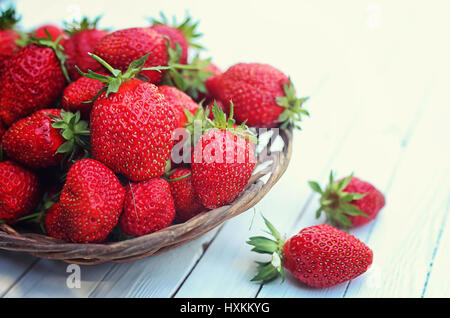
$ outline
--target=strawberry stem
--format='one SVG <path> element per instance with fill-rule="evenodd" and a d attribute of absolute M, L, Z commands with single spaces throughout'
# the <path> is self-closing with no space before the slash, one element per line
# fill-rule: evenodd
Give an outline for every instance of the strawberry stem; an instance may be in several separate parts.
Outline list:
<path fill-rule="evenodd" d="M 293 127 L 302 130 L 298 123 L 302 120 L 302 115 L 309 116 L 309 112 L 302 107 L 305 102 L 309 99 L 309 97 L 297 98 L 295 89 L 293 84 L 290 77 L 288 83 L 284 83 L 283 86 L 285 96 L 275 98 L 278 105 L 285 108 L 284 112 L 279 116 L 278 121 L 282 123 L 281 128 Z"/>

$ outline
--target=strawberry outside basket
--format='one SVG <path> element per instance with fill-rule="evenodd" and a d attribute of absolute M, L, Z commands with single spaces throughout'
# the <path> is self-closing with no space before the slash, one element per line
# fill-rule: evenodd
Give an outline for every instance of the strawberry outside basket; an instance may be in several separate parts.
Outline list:
<path fill-rule="evenodd" d="M 67 243 L 42 234 L 30 233 L 17 227 L 5 224 L 0 225 L 0 249 L 28 253 L 41 258 L 54 259 L 70 263 L 85 265 L 92 265 L 111 261 L 120 263 L 127 262 L 163 253 L 197 238 L 218 226 L 227 220 L 242 213 L 257 204 L 269 191 L 286 171 L 291 157 L 292 149 L 292 129 L 279 129 L 279 136 L 282 140 L 282 150 L 276 151 L 271 151 L 270 143 L 267 143 L 257 151 L 257 160 L 255 170 L 244 191 L 229 205 L 202 213 L 184 223 L 176 224 L 164 229 L 147 235 L 122 241 L 91 244 L 79 244 Z"/>

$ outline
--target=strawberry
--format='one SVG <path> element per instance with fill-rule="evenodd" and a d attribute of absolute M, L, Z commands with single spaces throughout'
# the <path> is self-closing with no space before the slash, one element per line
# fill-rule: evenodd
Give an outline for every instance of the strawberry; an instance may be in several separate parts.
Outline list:
<path fill-rule="evenodd" d="M 161 11 L 160 15 L 162 20 L 152 19 L 151 23 L 154 24 L 149 28 L 169 38 L 171 48 L 176 50 L 178 46 L 180 51 L 179 56 L 179 64 L 187 64 L 188 59 L 188 55 L 189 45 L 198 49 L 203 49 L 200 45 L 195 43 L 194 40 L 202 35 L 196 31 L 199 22 L 192 22 L 192 17 L 187 16 L 182 23 L 177 23 L 175 17 L 171 26 L 169 22 L 165 15 Z"/>
<path fill-rule="evenodd" d="M 7 130 L 2 139 L 2 145 L 6 154 L 13 160 L 32 168 L 44 168 L 57 165 L 63 160 L 65 155 L 69 155 L 71 159 L 78 151 L 80 147 L 87 147 L 87 140 L 84 139 L 89 135 L 87 122 L 80 120 L 80 114 L 75 114 L 63 111 L 59 109 L 45 109 L 36 112 L 31 115 L 16 122 Z"/>
<path fill-rule="evenodd" d="M 98 56 L 91 55 L 111 71 L 113 76 L 109 77 L 91 72 L 85 76 L 100 80 L 106 84 L 102 92 L 94 102 L 90 120 L 92 151 L 94 158 L 104 163 L 117 173 L 122 174 L 133 181 L 141 181 L 160 176 L 165 172 L 165 167 L 173 145 L 172 134 L 176 126 L 177 120 L 174 112 L 156 86 L 152 84 L 134 78 L 143 68 L 149 53 L 140 59 L 131 63 L 129 68 L 123 75 L 121 71 L 114 69 Z"/>
<path fill-rule="evenodd" d="M 21 39 L 19 34 L 15 29 L 14 31 L 14 26 L 19 20 L 13 7 L 9 7 L 9 8 L 1 12 L 0 19 L 0 71 L 2 70 L 4 65 L 6 61 L 14 55 L 19 49 L 18 45 L 17 45 L 15 41 Z"/>
<path fill-rule="evenodd" d="M 235 122 L 233 118 L 233 105 L 231 102 L 231 106 L 230 116 L 227 121 L 226 115 L 216 105 L 213 109 L 214 117 L 214 121 L 210 121 L 211 126 L 200 138 L 196 144 L 192 157 L 192 182 L 202 204 L 209 209 L 217 208 L 230 203 L 240 194 L 247 184 L 252 174 L 255 164 L 255 146 L 256 138 L 249 134 L 248 129 L 245 125 L 234 127 Z"/>
<path fill-rule="evenodd" d="M 28 214 L 36 207 L 39 201 L 40 193 L 40 186 L 38 178 L 33 172 L 29 171 L 18 164 L 11 161 L 0 162 L 0 219 L 4 222 L 12 223 L 19 218 Z"/>
<path fill-rule="evenodd" d="M 107 33 L 106 31 L 100 30 L 96 27 L 101 17 L 97 17 L 92 23 L 86 16 L 80 22 L 66 23 L 66 33 L 70 35 L 69 39 L 64 44 L 64 51 L 67 56 L 67 68 L 71 79 L 75 80 L 81 77 L 81 74 L 76 70 L 75 66 L 77 66 L 84 72 L 91 70 L 95 72 L 99 72 L 103 70 L 103 67 L 89 56 L 87 52 L 93 52 L 95 46 Z"/>
<path fill-rule="evenodd" d="M 149 58 L 147 58 L 145 67 L 158 66 L 163 66 L 168 64 L 168 54 L 166 44 L 167 40 L 157 32 L 148 28 L 129 28 L 113 32 L 103 37 L 97 44 L 94 49 L 94 53 L 109 63 L 113 67 L 122 71 L 126 71 L 131 62 L 137 60 L 151 51 Z M 150 83 L 159 83 L 164 72 L 152 70 L 145 70 L 140 74 L 147 77 Z"/>
<path fill-rule="evenodd" d="M 48 210 L 45 216 L 45 228 L 47 232 L 48 235 L 55 238 L 66 241 L 67 239 L 65 232 L 60 220 L 60 217 L 62 210 L 60 207 L 59 201 L 58 203 L 53 204 Z"/>
<path fill-rule="evenodd" d="M 39 39 L 24 47 L 7 62 L 7 66 L 0 77 L 0 119 L 8 126 L 19 119 L 55 103 L 62 92 L 66 82 L 67 74 L 64 67 L 64 56 L 60 50 L 61 46 L 57 42 L 53 42 L 43 39 Z"/>
<path fill-rule="evenodd" d="M 103 164 L 93 159 L 82 159 L 73 164 L 69 171 L 60 197 L 59 216 L 59 221 L 67 240 L 76 243 L 100 242 L 104 241 L 113 228 L 116 226 L 123 208 L 125 192 L 118 179 L 110 169 Z"/>
<path fill-rule="evenodd" d="M 354 236 L 329 225 L 324 224 L 307 227 L 286 241 L 282 238 L 279 233 L 268 220 L 263 218 L 273 237 L 273 240 L 262 236 L 251 237 L 247 243 L 255 247 L 251 251 L 273 255 L 270 262 L 258 262 L 261 271 L 251 280 L 264 283 L 274 279 L 280 274 L 284 281 L 284 268 L 291 272 L 294 277 L 306 285 L 317 288 L 325 288 L 340 284 L 355 278 L 367 271 L 373 260 L 373 253 L 370 248 Z"/>
<path fill-rule="evenodd" d="M 193 114 L 194 114 L 198 108 L 198 104 L 192 100 L 192 98 L 180 90 L 175 87 L 163 85 L 158 87 L 159 91 L 165 98 L 169 104 L 173 109 L 176 115 L 177 119 L 177 128 L 184 128 L 188 120 L 185 114 L 185 109 Z"/>
<path fill-rule="evenodd" d="M 175 220 L 178 222 L 184 222 L 205 210 L 198 197 L 193 187 L 191 177 L 192 174 L 190 169 L 182 168 L 177 168 L 169 177 L 170 188 L 175 205 L 175 209 L 176 213 Z"/>
<path fill-rule="evenodd" d="M 104 83 L 95 79 L 85 77 L 81 77 L 76 80 L 68 85 L 65 89 L 63 93 L 62 100 L 62 108 L 69 111 L 75 112 L 80 110 L 82 117 L 86 119 L 90 117 L 90 113 L 93 106 L 93 101 L 99 92 L 105 86 Z"/>
<path fill-rule="evenodd" d="M 321 194 L 320 203 L 320 207 L 315 214 L 318 219 L 323 211 L 328 221 L 333 225 L 337 225 L 346 228 L 354 226 L 359 226 L 367 223 L 374 219 L 385 204 L 385 198 L 383 194 L 372 185 L 351 175 L 338 181 L 334 181 L 333 172 L 330 172 L 329 184 L 323 192 L 318 182 L 310 181 L 309 184 L 313 190 Z"/>
<path fill-rule="evenodd" d="M 61 38 L 62 39 L 58 42 L 62 45 L 67 39 L 67 35 L 65 34 L 63 29 L 55 25 L 51 24 L 46 24 L 37 28 L 32 34 L 34 38 L 41 39 L 48 39 L 49 34 L 52 42 L 56 41 L 60 36 Z"/>
<path fill-rule="evenodd" d="M 153 179 L 139 183 L 130 183 L 127 187 L 124 205 L 124 211 L 120 218 L 119 225 L 120 229 L 126 234 L 132 236 L 140 236 L 155 232 L 167 227 L 173 222 L 175 215 L 175 209 L 168 182 L 160 178 Z"/>
<path fill-rule="evenodd" d="M 237 122 L 241 123 L 246 121 L 246 124 L 252 127 L 262 127 L 271 128 L 280 125 L 284 128 L 290 126 L 300 128 L 298 123 L 301 119 L 301 115 L 308 115 L 308 112 L 302 108 L 303 103 L 308 99 L 295 97 L 295 89 L 289 78 L 280 71 L 270 65 L 254 63 L 239 63 L 231 67 L 224 73 L 217 78 L 210 79 L 214 83 L 210 83 L 214 97 L 219 99 L 227 106 L 229 101 L 233 101 L 235 108 L 235 115 Z"/>

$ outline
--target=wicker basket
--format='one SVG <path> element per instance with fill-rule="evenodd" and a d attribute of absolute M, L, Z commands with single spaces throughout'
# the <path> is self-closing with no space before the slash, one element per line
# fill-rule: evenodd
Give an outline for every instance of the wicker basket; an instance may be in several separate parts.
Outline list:
<path fill-rule="evenodd" d="M 34 233 L 24 233 L 17 231 L 7 224 L 0 225 L 0 249 L 29 253 L 37 257 L 60 260 L 70 263 L 90 265 L 111 261 L 116 262 L 127 262 L 163 253 L 188 242 L 200 236 L 213 229 L 227 220 L 251 208 L 264 197 L 284 173 L 290 160 L 292 147 L 292 130 L 280 129 L 280 136 L 283 141 L 283 150 L 271 152 L 267 145 L 257 154 L 257 166 L 246 188 L 232 204 L 200 214 L 184 223 L 173 225 L 157 232 L 140 237 L 122 241 L 100 244 L 78 244 L 66 243 L 47 236 Z M 261 179 L 265 176 L 269 177 L 266 182 Z"/>

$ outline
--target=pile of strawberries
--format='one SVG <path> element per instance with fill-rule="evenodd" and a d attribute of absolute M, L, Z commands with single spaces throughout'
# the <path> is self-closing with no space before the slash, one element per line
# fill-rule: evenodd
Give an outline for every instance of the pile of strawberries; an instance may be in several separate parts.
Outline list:
<path fill-rule="evenodd" d="M 238 63 L 223 72 L 208 59 L 202 59 L 197 52 L 203 48 L 195 42 L 200 35 L 196 30 L 198 23 L 188 17 L 180 23 L 170 24 L 163 14 L 160 20 L 153 19 L 148 27 L 133 27 L 112 32 L 98 29 L 98 19 L 91 21 L 87 18 L 65 24 L 65 30 L 53 25 L 46 25 L 27 33 L 15 29 L 17 18 L 12 8 L 2 12 L 0 20 L 0 134 L 3 159 L 0 163 L 0 222 L 12 224 L 23 221 L 41 224 L 42 232 L 63 241 L 77 243 L 99 242 L 145 235 L 190 219 L 198 214 L 232 203 L 247 185 L 255 167 L 255 147 L 257 139 L 251 127 L 296 127 L 302 116 L 309 114 L 301 107 L 307 98 L 297 98 L 291 80 L 280 71 L 269 65 L 253 63 Z"/>

